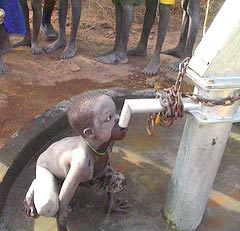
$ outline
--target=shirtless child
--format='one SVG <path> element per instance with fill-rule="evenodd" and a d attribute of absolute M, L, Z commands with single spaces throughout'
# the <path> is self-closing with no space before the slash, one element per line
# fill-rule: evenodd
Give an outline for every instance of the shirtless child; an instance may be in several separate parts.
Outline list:
<path fill-rule="evenodd" d="M 70 202 L 76 190 L 80 183 L 97 183 L 101 188 L 105 189 L 108 195 L 108 203 L 107 216 L 113 211 L 125 212 L 130 206 L 127 202 L 123 203 L 115 198 L 115 194 L 122 191 L 125 187 L 125 179 L 122 174 L 110 168 L 108 151 L 110 142 L 116 140 L 120 140 L 124 138 L 126 134 L 126 129 L 120 128 L 118 125 L 119 116 L 116 112 L 116 107 L 113 101 L 109 96 L 99 93 L 85 93 L 78 98 L 73 104 L 67 113 L 70 124 L 80 135 L 75 137 L 71 137 L 65 138 L 53 144 L 44 152 L 40 156 L 37 161 L 36 170 L 36 178 L 32 183 L 26 195 L 24 202 L 24 211 L 27 216 L 34 218 L 40 215 L 48 217 L 53 216 L 57 216 L 57 223 L 58 231 L 67 230 L 66 225 L 66 220 L 70 211 Z M 59 181 L 63 182 L 60 187 Z"/>

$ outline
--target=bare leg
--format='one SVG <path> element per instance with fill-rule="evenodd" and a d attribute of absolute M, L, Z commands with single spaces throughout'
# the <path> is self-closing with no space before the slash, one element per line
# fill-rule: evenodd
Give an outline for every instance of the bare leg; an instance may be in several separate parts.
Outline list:
<path fill-rule="evenodd" d="M 156 12 L 158 4 L 158 0 L 147 0 L 146 3 L 146 12 L 145 14 L 143 26 L 140 40 L 137 46 L 133 48 L 128 50 L 127 54 L 130 55 L 142 56 L 146 56 L 147 52 L 147 45 L 149 37 L 149 35 L 156 17 Z"/>
<path fill-rule="evenodd" d="M 189 27 L 187 37 L 187 41 L 184 53 L 183 58 L 188 57 L 192 57 L 192 54 L 193 48 L 196 38 L 200 24 L 200 1 L 198 0 L 189 0 L 189 2 L 187 10 L 189 17 Z"/>
<path fill-rule="evenodd" d="M 29 15 L 29 9 L 27 4 L 27 0 L 20 0 L 21 7 L 24 15 L 25 25 L 26 29 L 26 33 L 23 39 L 23 40 L 20 41 L 13 44 L 12 43 L 12 47 L 15 47 L 13 48 L 20 46 L 31 46 L 31 36 L 30 32 Z"/>
<path fill-rule="evenodd" d="M 77 45 L 76 40 L 77 32 L 80 20 L 81 14 L 82 4 L 82 0 L 72 0 L 72 22 L 71 31 L 70 40 L 68 43 L 61 56 L 62 59 L 68 59 L 74 57 L 77 51 Z"/>
<path fill-rule="evenodd" d="M 59 0 L 58 3 L 58 18 L 59 30 L 59 34 L 57 40 L 54 42 L 45 47 L 44 50 L 48 53 L 50 53 L 62 47 L 66 46 L 66 21 L 68 6 L 68 0 Z"/>
<path fill-rule="evenodd" d="M 57 34 L 53 27 L 51 23 L 51 18 L 52 14 L 56 1 L 57 0 L 46 0 L 44 1 L 43 14 L 42 21 L 42 25 L 41 27 L 44 33 L 45 40 L 48 41 L 53 41 L 57 39 Z"/>
<path fill-rule="evenodd" d="M 97 61 L 108 64 L 119 64 L 126 63 L 128 62 L 127 55 L 127 47 L 129 38 L 130 30 L 132 25 L 134 13 L 134 6 L 129 4 L 125 4 L 123 5 L 122 6 L 123 14 L 122 21 L 121 34 L 119 44 L 115 52 L 111 54 L 110 54 L 96 58 Z"/>
<path fill-rule="evenodd" d="M 158 27 L 158 30 L 157 41 L 154 53 L 149 63 L 144 69 L 142 72 L 143 73 L 148 75 L 152 75 L 156 74 L 160 66 L 160 55 L 162 47 L 166 34 L 168 26 L 169 20 L 170 9 L 171 5 L 162 4 L 160 3 L 159 5 L 160 19 Z"/>
<path fill-rule="evenodd" d="M 187 57 L 192 57 L 192 53 L 194 44 L 196 38 L 200 23 L 200 4 L 199 0 L 189 0 L 189 3 L 187 7 L 187 12 L 189 16 L 189 26 L 188 30 L 186 46 L 183 55 L 182 53 L 182 58 L 180 61 L 167 65 L 168 68 L 175 72 L 179 71 L 179 63 L 184 59 Z"/>
<path fill-rule="evenodd" d="M 2 58 L 3 54 L 4 44 L 7 36 L 8 36 L 6 31 L 3 25 L 1 23 L 0 26 L 0 74 L 4 74 L 8 72 L 8 68 L 7 67 L 3 62 Z"/>
<path fill-rule="evenodd" d="M 33 54 L 38 54 L 42 53 L 42 48 L 40 47 L 38 37 L 40 29 L 42 16 L 41 5 L 41 1 L 37 0 L 31 0 L 32 7 L 33 13 L 33 31 L 32 36 L 31 49 Z"/>
<path fill-rule="evenodd" d="M 123 12 L 122 11 L 122 7 L 120 3 L 119 3 L 115 5 L 115 28 L 116 32 L 115 33 L 115 43 L 114 47 L 110 50 L 108 51 L 104 51 L 97 54 L 96 57 L 107 55 L 115 52 L 119 44 L 120 40 L 121 31 L 122 21 L 122 16 Z"/>
<path fill-rule="evenodd" d="M 183 17 L 182 18 L 181 31 L 180 38 L 176 47 L 175 48 L 164 51 L 161 52 L 161 53 L 173 56 L 180 58 L 182 57 L 186 46 L 187 38 L 189 23 L 189 16 L 187 13 L 187 8 L 189 0 L 182 0 Z"/>

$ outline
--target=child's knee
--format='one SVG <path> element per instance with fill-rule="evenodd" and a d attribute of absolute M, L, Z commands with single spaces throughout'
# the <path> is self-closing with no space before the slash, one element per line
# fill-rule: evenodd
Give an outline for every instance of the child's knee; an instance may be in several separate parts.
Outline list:
<path fill-rule="evenodd" d="M 108 179 L 108 184 L 106 186 L 106 190 L 111 193 L 116 193 L 120 192 L 124 190 L 126 186 L 126 180 L 123 174 L 119 172 L 115 171 L 114 172 L 113 170 L 112 175 L 111 175 L 107 177 Z"/>
<path fill-rule="evenodd" d="M 39 215 L 47 217 L 51 217 L 55 215 L 58 212 L 59 208 L 59 203 L 58 198 L 49 198 L 48 200 L 42 201 L 40 202 L 42 202 L 39 206 L 37 203 L 35 204 L 37 212 Z"/>

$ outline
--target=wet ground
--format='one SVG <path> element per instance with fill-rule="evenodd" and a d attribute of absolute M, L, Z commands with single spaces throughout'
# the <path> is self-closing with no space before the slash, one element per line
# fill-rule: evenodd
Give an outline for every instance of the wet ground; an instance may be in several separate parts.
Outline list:
<path fill-rule="evenodd" d="M 114 168 L 124 173 L 127 179 L 127 189 L 121 194 L 121 198 L 128 199 L 133 206 L 127 215 L 112 214 L 109 219 L 105 219 L 104 215 L 107 203 L 106 199 L 106 195 L 97 188 L 93 187 L 89 189 L 79 187 L 74 198 L 74 212 L 70 215 L 68 226 L 71 231 L 76 231 L 80 230 L 89 231 L 97 230 L 132 231 L 170 231 L 171 229 L 164 221 L 161 214 L 167 191 L 167 187 L 170 180 L 172 170 L 180 141 L 184 123 L 184 119 L 175 122 L 173 126 L 169 128 L 157 127 L 155 133 L 154 137 L 149 137 L 146 132 L 145 125 L 145 116 L 140 115 L 136 115 L 131 118 L 129 130 L 126 138 L 122 141 L 115 144 L 112 156 L 112 164 Z M 234 125 L 230 134 L 228 142 L 208 203 L 203 219 L 197 231 L 240 231 L 240 186 L 239 182 L 240 176 L 240 160 L 239 156 L 240 144 L 240 135 L 239 126 Z M 45 218 L 41 217 L 35 221 L 27 218 L 21 212 L 23 198 L 34 176 L 35 158 L 17 179 L 11 191 L 0 222 L 0 231 L 52 231 L 56 229 L 54 218 Z M 55 138 L 57 139 L 75 134 L 70 131 L 66 131 Z"/>

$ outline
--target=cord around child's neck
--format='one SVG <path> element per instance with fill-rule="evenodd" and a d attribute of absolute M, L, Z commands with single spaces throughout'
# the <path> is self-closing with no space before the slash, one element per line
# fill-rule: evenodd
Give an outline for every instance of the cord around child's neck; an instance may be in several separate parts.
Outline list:
<path fill-rule="evenodd" d="M 95 154 L 99 156 L 104 156 L 108 153 L 109 149 L 109 147 L 107 147 L 107 149 L 103 152 L 98 152 L 90 143 L 87 139 L 83 137 L 83 139 L 84 139 L 86 143 Z"/>

